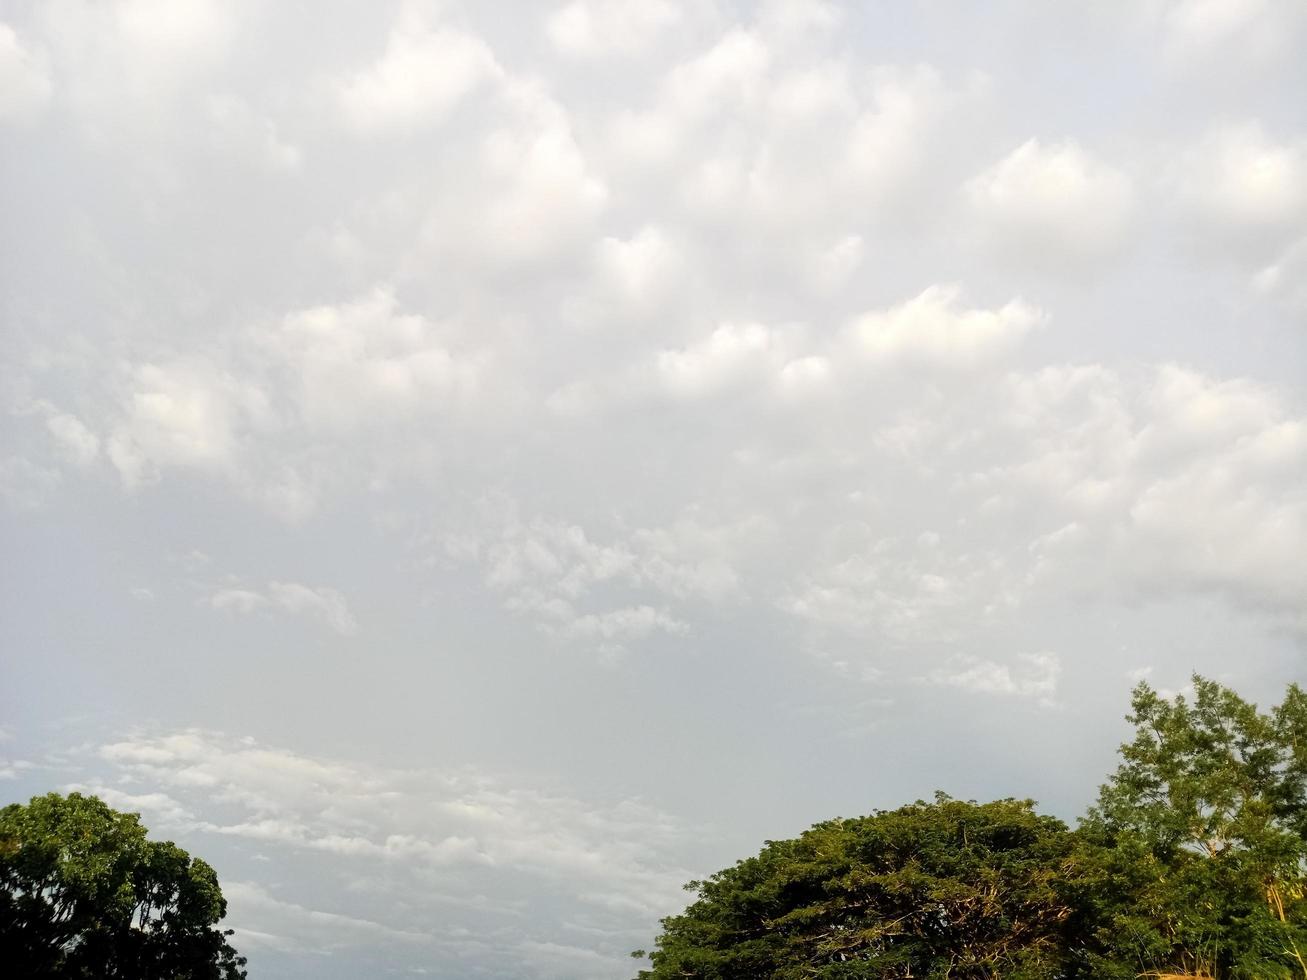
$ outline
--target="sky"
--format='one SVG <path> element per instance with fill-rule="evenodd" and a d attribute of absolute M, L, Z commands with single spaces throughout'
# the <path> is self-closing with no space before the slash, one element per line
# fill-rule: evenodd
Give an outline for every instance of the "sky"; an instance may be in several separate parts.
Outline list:
<path fill-rule="evenodd" d="M 1267 706 L 1307 670 L 1307 6 L 1295 0 L 1151 0 L 858 3 L 613 0 L 256 3 L 251 0 L 0 0 L 0 803 L 54 790 L 93 792 L 216 866 L 252 977 L 294 980 L 367 976 L 626 980 L 693 880 L 820 821 L 931 797 L 1030 798 L 1073 821 L 1114 766 L 1134 684 L 1181 692 L 1196 670 Z"/>

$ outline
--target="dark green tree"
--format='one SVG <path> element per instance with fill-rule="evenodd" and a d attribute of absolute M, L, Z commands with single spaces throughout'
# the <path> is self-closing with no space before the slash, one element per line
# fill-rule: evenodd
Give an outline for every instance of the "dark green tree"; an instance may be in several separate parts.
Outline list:
<path fill-rule="evenodd" d="M 0 809 L 0 969 L 14 977 L 127 978 L 134 980 L 234 980 L 245 977 L 244 962 L 226 940 L 230 934 L 215 927 L 227 911 L 214 870 L 172 843 L 149 841 L 137 815 L 116 812 L 95 797 L 73 793 L 65 797 L 54 793 Z"/>
<path fill-rule="evenodd" d="M 699 897 L 684 913 L 665 919 L 651 968 L 638 974 L 646 980 L 699 977 L 705 980 L 911 978 L 1046 980 L 1064 976 L 1065 927 L 1071 912 L 1060 894 L 1075 840 L 1062 822 L 1036 813 L 1030 801 L 1006 800 L 980 805 L 939 796 L 936 801 L 855 819 L 837 819 L 818 824 L 796 839 L 768 843 L 759 855 L 689 886 Z"/>
<path fill-rule="evenodd" d="M 1254 980 L 1307 979 L 1307 698 L 1296 684 L 1289 687 L 1281 704 L 1266 713 L 1216 682 L 1194 677 L 1192 698 L 1163 699 L 1145 684 L 1135 688 L 1129 720 L 1136 727 L 1134 739 L 1121 747 L 1122 763 L 1082 825 L 1083 867 L 1091 869 L 1075 899 L 1084 934 L 1083 957 L 1091 975 L 1107 978 L 1174 973 Z"/>

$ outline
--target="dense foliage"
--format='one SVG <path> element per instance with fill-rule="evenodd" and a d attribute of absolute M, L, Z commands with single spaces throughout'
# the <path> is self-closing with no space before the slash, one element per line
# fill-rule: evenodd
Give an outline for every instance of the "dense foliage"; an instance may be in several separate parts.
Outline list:
<path fill-rule="evenodd" d="M 236 980 L 245 976 L 244 965 L 216 925 L 227 909 L 213 868 L 170 842 L 149 842 L 136 814 L 118 813 L 96 798 L 73 793 L 66 797 L 54 793 L 0 809 L 0 964 L 8 977 L 119 978 L 139 980 Z"/>
<path fill-rule="evenodd" d="M 1195 677 L 1192 703 L 1179 697 L 1169 703 L 1144 685 L 1135 691 L 1130 721 L 1137 727 L 1134 740 L 1121 747 L 1123 761 L 1082 824 L 1081 834 L 1095 879 L 1080 895 L 1095 977 L 1114 978 L 1171 970 L 1235 978 L 1307 978 L 1307 695 L 1292 685 L 1280 705 L 1267 714 L 1216 683 Z"/>
<path fill-rule="evenodd" d="M 756 980 L 760 978 L 1012 980 L 1055 980 L 1190 976 L 1229 980 L 1307 980 L 1307 696 L 1293 684 L 1281 704 L 1267 714 L 1216 683 L 1195 677 L 1192 698 L 1163 699 L 1144 684 L 1135 690 L 1130 718 L 1136 737 L 1122 748 L 1122 763 L 1076 831 L 1036 811 L 1029 800 L 966 804 L 946 797 L 862 818 L 821 822 L 795 840 L 768 842 L 760 853 L 689 887 L 699 896 L 682 914 L 669 917 L 641 980 Z"/>
<path fill-rule="evenodd" d="M 760 854 L 693 886 L 700 897 L 684 914 L 668 919 L 649 977 L 699 977 L 723 980 L 763 977 L 787 978 L 924 977 L 937 975 L 936 966 L 946 963 L 953 977 L 1057 977 L 1065 922 L 1070 914 L 1057 889 L 1058 868 L 1069 856 L 1073 840 L 1063 823 L 1035 813 L 1030 802 L 1004 801 L 980 805 L 940 798 L 933 804 L 922 803 L 861 818 L 820 823 L 795 840 L 769 842 Z"/>

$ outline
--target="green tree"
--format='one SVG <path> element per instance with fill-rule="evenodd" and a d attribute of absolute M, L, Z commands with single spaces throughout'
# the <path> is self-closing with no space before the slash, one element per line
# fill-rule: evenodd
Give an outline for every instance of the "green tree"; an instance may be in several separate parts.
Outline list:
<path fill-rule="evenodd" d="M 1264 713 L 1232 691 L 1201 677 L 1193 678 L 1193 698 L 1164 699 L 1145 684 L 1135 688 L 1129 720 L 1137 727 L 1133 740 L 1121 747 L 1122 762 L 1082 824 L 1086 867 L 1092 869 L 1076 899 L 1085 935 L 1084 958 L 1093 976 L 1124 977 L 1171 972 L 1208 975 L 1219 978 L 1307 978 L 1307 695 L 1291 684 L 1281 704 Z"/>
<path fill-rule="evenodd" d="M 0 966 L 7 975 L 25 977 L 121 977 L 136 980 L 234 980 L 245 977 L 244 962 L 226 940 L 231 933 L 215 928 L 227 909 L 213 868 L 170 842 L 149 841 L 137 815 L 116 812 L 97 798 L 74 793 L 66 797 L 53 793 L 0 809 Z"/>
<path fill-rule="evenodd" d="M 1061 883 L 1075 840 L 1062 822 L 1036 813 L 1030 801 L 1006 800 L 980 805 L 939 796 L 936 800 L 856 819 L 837 819 L 818 824 L 796 839 L 768 843 L 759 855 L 689 886 L 699 897 L 684 913 L 665 919 L 651 968 L 638 974 L 646 980 L 698 978 L 705 980 L 903 978 L 1046 980 L 1064 976 L 1065 927 L 1071 911 L 1061 898 Z"/>

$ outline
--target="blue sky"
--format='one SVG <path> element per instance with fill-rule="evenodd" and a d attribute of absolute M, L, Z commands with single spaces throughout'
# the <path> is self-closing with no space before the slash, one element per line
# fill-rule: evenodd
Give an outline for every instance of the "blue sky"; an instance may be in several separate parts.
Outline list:
<path fill-rule="evenodd" d="M 686 896 L 679 886 L 814 822 L 947 792 L 963 797 L 1029 796 L 1071 820 L 1111 767 L 1133 683 L 1179 692 L 1196 669 L 1266 704 L 1307 672 L 1307 112 L 1307 11 L 1292 0 L 857 4 L 578 0 L 555 3 L 262 4 L 238 0 L 0 3 L 0 529 L 5 556 L 0 604 L 0 797 L 14 801 L 52 789 L 89 789 L 216 864 L 253 975 L 620 978 Z"/>

